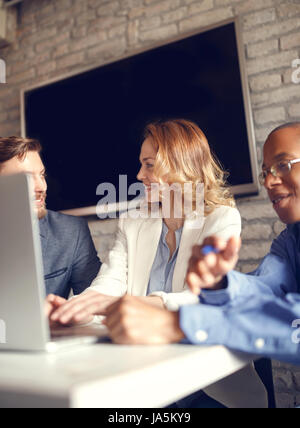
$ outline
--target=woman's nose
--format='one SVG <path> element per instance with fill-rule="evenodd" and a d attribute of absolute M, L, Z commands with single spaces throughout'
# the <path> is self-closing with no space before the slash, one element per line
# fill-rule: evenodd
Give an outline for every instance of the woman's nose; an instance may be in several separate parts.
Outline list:
<path fill-rule="evenodd" d="M 144 177 L 145 179 L 145 174 L 143 170 L 143 167 L 141 167 L 137 175 L 137 179 L 140 181 L 143 181 Z"/>

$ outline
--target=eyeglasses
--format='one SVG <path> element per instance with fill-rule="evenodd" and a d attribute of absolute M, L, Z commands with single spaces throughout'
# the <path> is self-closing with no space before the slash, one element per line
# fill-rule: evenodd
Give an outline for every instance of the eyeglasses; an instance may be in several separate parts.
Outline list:
<path fill-rule="evenodd" d="M 292 169 L 292 165 L 300 162 L 300 159 L 293 159 L 295 160 L 285 161 L 281 161 L 273 165 L 269 168 L 263 169 L 263 170 L 259 176 L 260 183 L 263 185 L 265 184 L 265 180 L 270 172 L 274 177 L 278 177 L 281 178 L 287 175 L 291 170 Z"/>

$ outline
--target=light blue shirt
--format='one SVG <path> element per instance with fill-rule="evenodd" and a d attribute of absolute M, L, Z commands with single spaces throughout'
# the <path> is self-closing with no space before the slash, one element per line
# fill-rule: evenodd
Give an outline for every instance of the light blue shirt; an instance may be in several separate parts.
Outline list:
<path fill-rule="evenodd" d="M 166 242 L 166 236 L 168 232 L 168 229 L 165 223 L 163 221 L 162 231 L 155 259 L 151 270 L 147 293 L 148 295 L 154 292 L 161 291 L 168 293 L 172 292 L 172 286 L 173 276 L 177 258 L 183 228 L 179 229 L 175 231 L 176 243 L 176 248 L 170 260 L 170 251 L 168 246 Z"/>
<path fill-rule="evenodd" d="M 188 341 L 192 343 L 209 345 L 220 344 L 234 350 L 260 355 L 300 365 L 300 222 L 287 227 L 278 238 L 274 240 L 269 254 L 265 257 L 256 271 L 248 275 L 233 271 L 227 275 L 227 289 L 215 291 L 202 291 L 200 299 L 201 305 L 185 306 L 180 308 L 180 325 L 185 334 Z"/>

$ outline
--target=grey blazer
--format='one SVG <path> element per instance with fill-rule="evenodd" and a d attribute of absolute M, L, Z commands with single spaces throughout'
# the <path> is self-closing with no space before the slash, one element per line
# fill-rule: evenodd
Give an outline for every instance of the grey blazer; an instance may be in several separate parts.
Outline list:
<path fill-rule="evenodd" d="M 75 295 L 83 292 L 92 282 L 99 272 L 101 265 L 87 224 L 84 219 L 62 214 L 48 210 L 46 217 L 39 221 L 44 270 L 46 290 L 47 295 L 52 293 L 68 299 L 71 288 Z"/>

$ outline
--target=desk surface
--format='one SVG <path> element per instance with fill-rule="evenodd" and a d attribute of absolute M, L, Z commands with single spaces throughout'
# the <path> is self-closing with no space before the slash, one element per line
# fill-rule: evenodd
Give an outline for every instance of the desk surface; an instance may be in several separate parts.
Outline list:
<path fill-rule="evenodd" d="M 0 352 L 0 407 L 68 407 L 83 408 L 87 407 L 116 408 L 130 408 L 163 407 L 237 371 L 243 367 L 251 360 L 250 356 L 233 353 L 220 346 L 206 347 L 187 345 L 141 346 L 122 346 L 111 344 L 98 344 L 78 347 L 53 354 L 37 354 Z"/>

